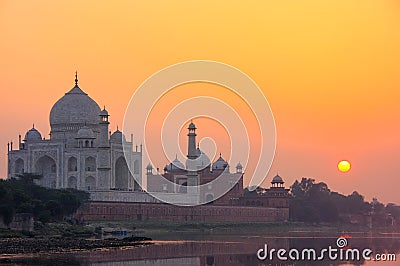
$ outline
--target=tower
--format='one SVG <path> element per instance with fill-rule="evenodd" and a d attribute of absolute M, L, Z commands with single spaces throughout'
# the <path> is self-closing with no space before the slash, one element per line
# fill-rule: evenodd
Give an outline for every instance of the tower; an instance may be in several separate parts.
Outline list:
<path fill-rule="evenodd" d="M 198 185 L 200 184 L 199 175 L 197 172 L 197 164 L 196 166 L 197 161 L 195 160 L 201 155 L 197 152 L 196 145 L 196 135 L 197 137 L 196 130 L 197 128 L 193 122 L 191 122 L 188 127 L 188 152 L 186 164 L 187 174 L 187 192 L 188 194 L 197 195 L 198 198 L 199 196 L 199 192 Z"/>
<path fill-rule="evenodd" d="M 197 152 L 196 151 L 196 135 L 197 137 L 196 130 L 197 128 L 193 122 L 191 122 L 188 127 L 189 132 L 187 136 L 188 136 L 188 151 L 187 158 L 192 160 L 197 158 L 198 156 Z"/>
<path fill-rule="evenodd" d="M 152 173 L 153 169 L 153 165 L 152 167 L 151 163 L 149 163 L 146 168 L 146 175 L 150 175 L 154 174 Z"/>
<path fill-rule="evenodd" d="M 109 189 L 111 186 L 111 158 L 109 140 L 108 136 L 109 126 L 109 121 L 108 119 L 109 115 L 107 111 L 104 106 L 104 108 L 99 115 L 100 119 L 99 126 L 100 131 L 98 137 L 98 189 Z"/>
<path fill-rule="evenodd" d="M 236 165 L 236 173 L 243 173 L 243 167 L 240 162 Z"/>
<path fill-rule="evenodd" d="M 108 119 L 109 115 L 107 110 L 105 108 L 100 112 L 99 117 L 100 115 L 100 121 L 99 125 L 100 129 L 99 140 L 99 147 L 109 147 L 108 133 L 109 131 L 109 123 Z"/>

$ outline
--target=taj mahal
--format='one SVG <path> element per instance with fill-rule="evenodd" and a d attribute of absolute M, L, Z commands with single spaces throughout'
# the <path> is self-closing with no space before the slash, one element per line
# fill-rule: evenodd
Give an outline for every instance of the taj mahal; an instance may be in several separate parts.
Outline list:
<path fill-rule="evenodd" d="M 90 201 L 77 211 L 77 218 L 87 220 L 148 220 L 215 221 L 283 221 L 288 219 L 289 213 L 288 189 L 285 188 L 283 179 L 277 175 L 271 181 L 272 186 L 262 195 L 244 195 L 243 182 L 243 166 L 238 162 L 232 174 L 228 161 L 220 155 L 214 162 L 196 146 L 197 127 L 192 121 L 188 126 L 188 149 L 186 165 L 176 159 L 163 168 L 163 173 L 153 171 L 153 166 L 148 162 L 145 175 L 143 176 L 142 145 L 134 144 L 132 133 L 129 140 L 118 128 L 112 134 L 109 130 L 109 114 L 105 107 L 103 109 L 79 87 L 77 72 L 74 86 L 52 106 L 50 113 L 50 137 L 46 139 L 34 125 L 23 137 L 19 135 L 17 146 L 8 142 L 8 178 L 16 178 L 25 173 L 34 174 L 42 177 L 34 181 L 39 185 L 50 188 L 61 189 L 69 188 L 87 191 L 90 193 Z M 185 208 L 189 205 L 201 205 L 206 204 L 200 208 Z M 171 201 L 177 204 L 164 204 Z"/>
<path fill-rule="evenodd" d="M 43 186 L 51 188 L 72 188 L 89 191 L 100 190 L 135 191 L 141 190 L 140 185 L 134 180 L 141 180 L 142 174 L 142 146 L 133 146 L 133 141 L 126 141 L 124 135 L 118 129 L 111 134 L 109 130 L 109 114 L 107 110 L 103 109 L 78 86 L 78 77 L 76 72 L 75 77 L 75 86 L 70 90 L 54 104 L 50 112 L 50 138 L 46 139 L 34 126 L 26 132 L 24 139 L 19 136 L 18 149 L 14 149 L 12 143 L 8 143 L 8 178 L 24 173 L 33 173 L 43 176 L 37 182 Z M 124 148 L 129 151 L 128 156 L 124 156 Z M 132 174 L 129 169 L 133 169 Z"/>

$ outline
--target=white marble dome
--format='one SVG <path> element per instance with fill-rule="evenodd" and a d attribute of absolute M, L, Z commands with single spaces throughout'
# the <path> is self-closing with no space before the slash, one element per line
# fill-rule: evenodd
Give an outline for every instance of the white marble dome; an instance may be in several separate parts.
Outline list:
<path fill-rule="evenodd" d="M 53 129 L 56 126 L 66 127 L 70 125 L 83 124 L 98 124 L 100 120 L 99 113 L 100 115 L 101 110 L 97 103 L 78 87 L 77 83 L 72 89 L 68 92 L 54 104 L 50 112 L 50 125 Z"/>

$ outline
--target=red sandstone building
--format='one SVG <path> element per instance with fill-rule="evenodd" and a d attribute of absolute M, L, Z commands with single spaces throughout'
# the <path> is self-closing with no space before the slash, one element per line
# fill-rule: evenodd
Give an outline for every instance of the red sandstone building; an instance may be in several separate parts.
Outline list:
<path fill-rule="evenodd" d="M 147 192 L 134 192 L 135 196 L 134 200 L 127 200 L 123 202 L 114 200 L 106 201 L 96 201 L 92 196 L 92 201 L 83 206 L 78 212 L 77 217 L 84 220 L 127 220 L 150 221 L 202 221 L 206 222 L 215 221 L 260 222 L 285 221 L 289 216 L 289 189 L 285 189 L 283 179 L 278 175 L 273 178 L 271 188 L 244 194 L 243 185 L 243 166 L 238 162 L 235 173 L 230 173 L 229 163 L 220 156 L 212 165 L 209 158 L 196 145 L 196 126 L 192 121 L 188 128 L 188 152 L 186 166 L 177 159 L 165 166 L 163 174 L 153 174 L 153 168 L 151 164 L 146 167 L 147 187 Z M 171 199 L 177 204 L 166 204 L 164 199 Z M 140 196 L 141 200 L 137 200 L 136 196 Z"/>

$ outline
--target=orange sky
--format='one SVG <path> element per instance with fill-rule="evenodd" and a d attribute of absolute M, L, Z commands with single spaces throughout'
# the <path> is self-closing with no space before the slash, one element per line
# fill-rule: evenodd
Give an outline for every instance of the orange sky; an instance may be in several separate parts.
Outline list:
<path fill-rule="evenodd" d="M 126 106 L 132 93 L 145 79 L 158 70 L 172 64 L 188 60 L 202 59 L 220 61 L 238 68 L 248 74 L 262 89 L 272 108 L 277 125 L 277 152 L 268 179 L 278 172 L 289 184 L 304 176 L 327 182 L 332 189 L 346 194 L 356 190 L 370 198 L 377 197 L 380 201 L 400 203 L 397 190 L 400 186 L 400 104 L 400 3 L 396 0 L 373 0 L 287 1 L 262 1 L 246 4 L 242 1 L 122 1 L 116 3 L 109 1 L 0 1 L 0 86 L 2 93 L 0 109 L 3 126 L 0 136 L 0 175 L 6 176 L 6 143 L 10 140 L 17 142 L 18 133 L 24 134 L 33 124 L 45 135 L 49 133 L 49 112 L 54 102 L 73 86 L 74 70 L 79 70 L 79 85 L 102 106 L 106 105 L 111 115 L 111 128 L 121 125 Z M 352 170 L 345 174 L 337 172 L 336 165 L 341 158 L 352 161 Z"/>

